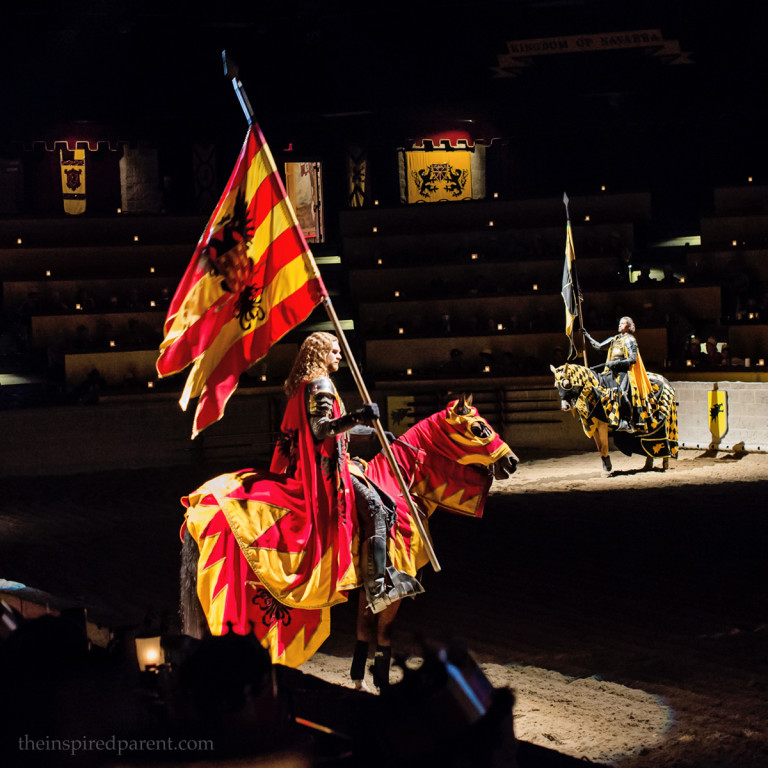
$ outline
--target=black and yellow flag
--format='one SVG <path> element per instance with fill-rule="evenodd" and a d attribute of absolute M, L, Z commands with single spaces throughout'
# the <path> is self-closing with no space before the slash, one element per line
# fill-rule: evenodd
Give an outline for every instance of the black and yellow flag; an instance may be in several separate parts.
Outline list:
<path fill-rule="evenodd" d="M 577 352 L 573 339 L 573 329 L 575 321 L 579 314 L 579 304 L 582 300 L 575 269 L 575 253 L 570 218 L 567 219 L 567 232 L 561 294 L 565 304 L 565 332 L 569 339 L 570 347 L 568 357 L 569 361 Z M 567 209 L 568 198 L 564 194 L 564 201 Z"/>
<path fill-rule="evenodd" d="M 62 149 L 60 153 L 60 160 L 62 193 L 65 212 L 71 215 L 79 215 L 85 212 L 86 206 L 85 161 L 85 149 L 66 150 Z"/>

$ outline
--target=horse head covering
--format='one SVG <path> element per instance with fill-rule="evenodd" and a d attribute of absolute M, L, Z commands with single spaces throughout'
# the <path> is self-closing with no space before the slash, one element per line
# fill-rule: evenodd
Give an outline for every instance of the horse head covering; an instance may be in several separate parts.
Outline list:
<path fill-rule="evenodd" d="M 392 447 L 408 464 L 411 458 L 403 454 L 417 449 L 417 464 L 411 493 L 424 501 L 454 512 L 480 517 L 493 479 L 488 469 L 511 449 L 471 404 L 471 397 L 453 401 L 443 410 L 411 427 Z"/>

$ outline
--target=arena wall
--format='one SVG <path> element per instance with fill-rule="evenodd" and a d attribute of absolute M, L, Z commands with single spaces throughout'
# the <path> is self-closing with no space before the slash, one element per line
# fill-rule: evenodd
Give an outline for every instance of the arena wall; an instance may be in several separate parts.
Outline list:
<path fill-rule="evenodd" d="M 673 381 L 678 409 L 680 447 L 706 449 L 759 451 L 768 452 L 768 381 Z M 727 429 L 718 441 L 714 439 L 710 427 L 708 392 L 718 390 L 726 394 Z"/>

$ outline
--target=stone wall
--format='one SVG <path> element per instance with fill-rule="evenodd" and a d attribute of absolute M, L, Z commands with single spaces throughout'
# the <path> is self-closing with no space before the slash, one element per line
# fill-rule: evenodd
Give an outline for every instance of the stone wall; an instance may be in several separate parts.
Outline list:
<path fill-rule="evenodd" d="M 722 450 L 731 450 L 738 448 L 749 451 L 768 451 L 768 381 L 720 381 L 714 382 L 672 381 L 678 405 L 679 439 L 681 447 L 706 449 L 712 447 Z M 713 443 L 707 393 L 715 389 L 726 393 L 727 430 L 718 443 Z"/>

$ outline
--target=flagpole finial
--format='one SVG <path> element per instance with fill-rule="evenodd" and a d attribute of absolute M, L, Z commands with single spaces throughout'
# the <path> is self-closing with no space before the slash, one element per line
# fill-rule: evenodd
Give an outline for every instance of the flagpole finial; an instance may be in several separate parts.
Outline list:
<path fill-rule="evenodd" d="M 239 78 L 239 68 L 236 62 L 230 58 L 225 49 L 222 53 L 222 58 L 225 76 L 231 78 L 233 86 L 249 126 L 253 125 L 254 119 L 254 114 L 243 85 Z"/>
<path fill-rule="evenodd" d="M 570 218 L 568 206 L 569 202 L 569 197 L 568 199 L 567 193 L 564 192 L 563 197 L 563 202 L 565 206 L 566 210 L 567 217 L 568 219 Z"/>

